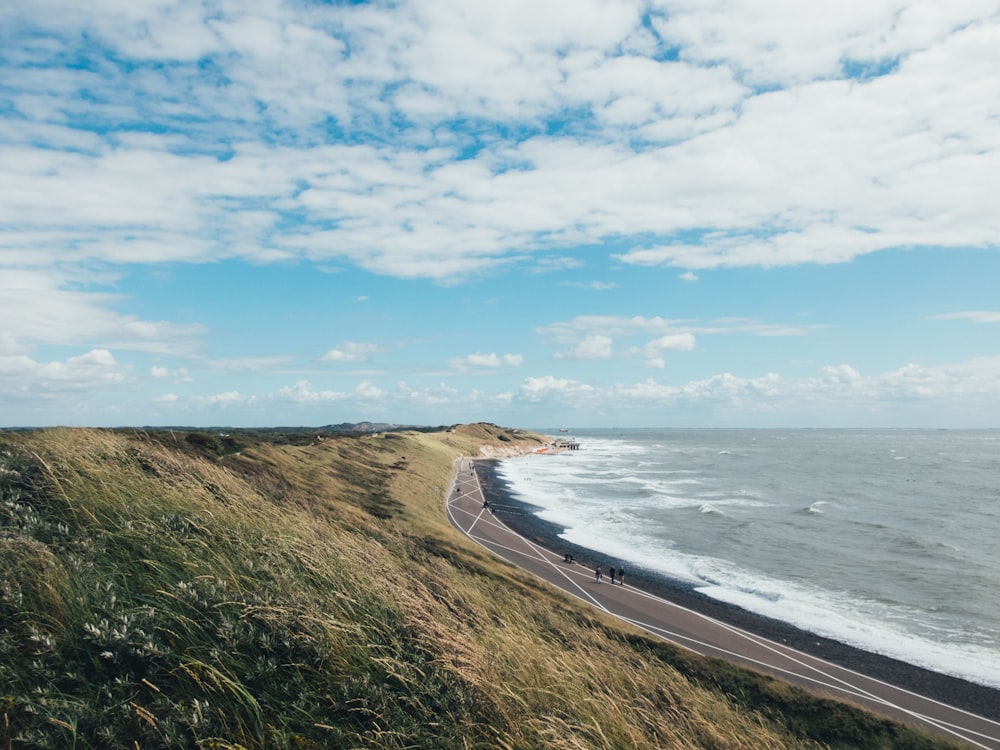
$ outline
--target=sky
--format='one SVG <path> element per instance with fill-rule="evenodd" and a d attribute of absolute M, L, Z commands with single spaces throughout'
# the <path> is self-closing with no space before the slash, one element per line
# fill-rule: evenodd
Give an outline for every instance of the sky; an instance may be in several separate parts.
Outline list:
<path fill-rule="evenodd" d="M 363 420 L 427 426 L 482 421 L 517 427 L 1000 427 L 1000 3 L 996 0 L 607 0 L 325 2 L 306 0 L 8 0 L 0 5 L 0 426 L 315 426 Z"/>

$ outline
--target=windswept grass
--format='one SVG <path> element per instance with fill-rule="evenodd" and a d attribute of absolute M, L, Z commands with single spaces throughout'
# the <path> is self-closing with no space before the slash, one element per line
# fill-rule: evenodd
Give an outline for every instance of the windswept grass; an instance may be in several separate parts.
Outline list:
<path fill-rule="evenodd" d="M 238 436 L 223 444 L 215 436 L 56 430 L 0 435 L 0 748 L 607 748 L 946 747 L 925 735 L 829 701 L 820 701 L 784 684 L 655 642 L 580 605 L 471 544 L 446 524 L 442 506 L 456 456 L 537 445 L 537 437 L 484 424 L 433 433 L 397 433 L 276 444 Z"/>

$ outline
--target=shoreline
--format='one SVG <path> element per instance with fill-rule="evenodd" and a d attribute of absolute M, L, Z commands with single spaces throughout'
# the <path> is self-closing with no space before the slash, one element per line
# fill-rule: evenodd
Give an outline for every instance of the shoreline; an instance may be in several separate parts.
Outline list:
<path fill-rule="evenodd" d="M 791 646 L 799 650 L 990 719 L 1000 721 L 1000 690 L 970 682 L 822 637 L 783 622 L 759 615 L 699 593 L 691 585 L 647 569 L 631 566 L 626 571 L 628 585 L 647 591 L 677 604 L 777 642 Z M 589 566 L 606 563 L 606 555 L 569 543 L 560 538 L 563 527 L 540 519 L 535 513 L 538 507 L 515 498 L 507 483 L 495 471 L 500 458 L 473 459 L 482 491 L 496 516 L 517 533 L 558 554 L 572 554 L 578 563 Z"/>

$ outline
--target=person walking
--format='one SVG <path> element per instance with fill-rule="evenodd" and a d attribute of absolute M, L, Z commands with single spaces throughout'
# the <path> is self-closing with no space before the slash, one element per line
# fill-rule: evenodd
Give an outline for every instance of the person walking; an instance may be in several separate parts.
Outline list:
<path fill-rule="evenodd" d="M 611 584 L 614 585 L 615 583 L 616 570 L 615 569 L 612 565 L 609 569 L 609 573 L 611 581 Z"/>
<path fill-rule="evenodd" d="M 618 574 L 619 583 L 620 585 L 624 585 L 624 580 L 625 572 L 623 567 L 619 567 Z"/>
<path fill-rule="evenodd" d="M 602 569 L 600 565 L 597 565 L 595 569 L 595 581 L 600 584 L 602 577 Z"/>

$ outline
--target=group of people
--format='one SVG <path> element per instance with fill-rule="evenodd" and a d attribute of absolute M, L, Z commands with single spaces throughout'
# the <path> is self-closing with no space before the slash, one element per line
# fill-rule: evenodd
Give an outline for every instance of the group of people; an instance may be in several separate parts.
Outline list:
<path fill-rule="evenodd" d="M 625 572 L 623 567 L 619 567 L 616 572 L 615 566 L 610 566 L 608 572 L 612 586 L 616 581 L 616 574 L 619 585 L 624 585 Z M 598 564 L 595 568 L 595 579 L 597 583 L 600 583 L 603 577 L 603 571 L 602 566 Z"/>

